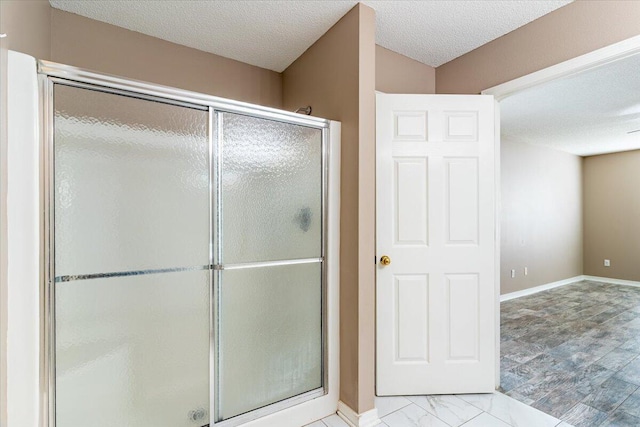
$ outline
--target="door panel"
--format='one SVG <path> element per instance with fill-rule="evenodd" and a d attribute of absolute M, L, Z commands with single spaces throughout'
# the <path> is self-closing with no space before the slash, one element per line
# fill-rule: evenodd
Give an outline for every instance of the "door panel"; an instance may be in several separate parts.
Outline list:
<path fill-rule="evenodd" d="M 377 394 L 382 395 L 492 392 L 495 385 L 495 203 L 494 147 L 495 141 L 494 102 L 492 97 L 444 95 L 397 95 L 377 94 L 377 255 L 389 255 L 392 264 L 377 266 Z"/>
<path fill-rule="evenodd" d="M 429 335 L 428 306 L 429 299 L 428 292 L 428 275 L 404 275 L 394 277 L 396 315 L 395 330 L 397 338 L 395 342 L 397 360 L 408 361 L 429 361 L 429 344 L 428 339 Z"/>
<path fill-rule="evenodd" d="M 56 84 L 54 88 L 56 276 L 63 276 L 204 265 L 209 264 L 209 171 L 208 112 L 200 110 L 110 93 Z"/>
<path fill-rule="evenodd" d="M 446 245 L 465 244 L 477 245 L 479 229 L 478 216 L 478 158 L 445 158 L 445 219 L 446 223 L 445 228 L 448 232 Z"/>
<path fill-rule="evenodd" d="M 204 110 L 55 83 L 54 88 L 53 134 L 55 223 L 54 232 L 55 281 L 53 285 L 55 338 L 55 414 L 57 427 L 92 426 L 96 427 L 169 425 L 179 427 L 201 426 L 209 423 L 210 288 L 209 253 L 210 228 L 209 221 L 209 114 Z"/>
<path fill-rule="evenodd" d="M 321 263 L 316 263 L 230 270 L 221 272 L 218 315 L 219 319 L 217 421 L 221 421 L 272 403 L 322 387 L 322 319 L 321 306 L 322 296 Z"/>
<path fill-rule="evenodd" d="M 222 252 L 220 261 L 229 264 L 321 257 L 322 207 L 322 131 L 319 129 L 231 113 L 218 113 L 221 129 L 222 187 Z"/>
<path fill-rule="evenodd" d="M 427 195 L 427 158 L 408 158 L 406 159 L 394 159 L 395 166 L 394 183 L 395 194 L 394 205 L 396 238 L 394 243 L 408 245 L 427 245 L 428 238 Z"/>

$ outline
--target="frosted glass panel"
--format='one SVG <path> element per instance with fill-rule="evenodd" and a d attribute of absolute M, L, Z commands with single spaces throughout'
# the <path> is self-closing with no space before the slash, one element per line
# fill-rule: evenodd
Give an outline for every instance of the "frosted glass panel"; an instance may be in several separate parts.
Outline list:
<path fill-rule="evenodd" d="M 159 426 L 186 427 L 203 426 L 209 423 L 209 271 L 191 271 L 175 273 L 73 281 L 56 284 L 56 418 L 58 427 L 155 427 Z"/>
<path fill-rule="evenodd" d="M 54 90 L 55 212 L 56 276 L 75 275 L 200 265 L 208 264 L 209 242 L 208 112 L 156 102 L 56 84 Z"/>
<path fill-rule="evenodd" d="M 318 388 L 322 386 L 321 279 L 321 263 L 222 271 L 221 275 L 219 311 L 218 376 L 218 418 L 224 419 Z"/>
<path fill-rule="evenodd" d="M 223 116 L 222 181 L 223 231 L 223 248 L 222 261 L 226 264 L 317 257 L 321 257 L 321 199 L 322 157 L 321 130 L 224 112 Z"/>

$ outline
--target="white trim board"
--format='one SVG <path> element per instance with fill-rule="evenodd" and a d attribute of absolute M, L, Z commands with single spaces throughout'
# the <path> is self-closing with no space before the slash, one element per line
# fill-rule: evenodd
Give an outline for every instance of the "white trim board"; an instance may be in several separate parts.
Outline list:
<path fill-rule="evenodd" d="M 595 276 L 583 275 L 583 280 L 595 281 L 596 282 L 607 283 L 621 285 L 636 287 L 640 287 L 640 282 L 621 279 L 609 278 Z"/>
<path fill-rule="evenodd" d="M 485 95 L 494 95 L 496 100 L 500 101 L 507 97 L 525 89 L 560 78 L 572 75 L 621 59 L 635 54 L 640 53 L 640 35 L 619 42 L 540 70 L 484 90 L 481 93 Z"/>
<path fill-rule="evenodd" d="M 502 302 L 530 295 L 551 289 L 559 287 L 578 282 L 584 280 L 584 276 L 581 275 L 570 278 L 561 280 L 522 290 L 500 295 L 500 302 Z"/>
<path fill-rule="evenodd" d="M 620 279 L 584 275 L 580 275 L 574 277 L 522 290 L 501 295 L 500 298 L 500 302 L 502 302 L 530 295 L 551 289 L 587 280 L 602 283 L 606 283 L 636 287 L 640 287 L 640 282 Z"/>
<path fill-rule="evenodd" d="M 353 409 L 341 401 L 339 401 L 338 406 L 337 415 L 351 427 L 372 427 L 382 423 L 378 416 L 377 408 L 365 412 L 361 414 L 356 413 Z"/>

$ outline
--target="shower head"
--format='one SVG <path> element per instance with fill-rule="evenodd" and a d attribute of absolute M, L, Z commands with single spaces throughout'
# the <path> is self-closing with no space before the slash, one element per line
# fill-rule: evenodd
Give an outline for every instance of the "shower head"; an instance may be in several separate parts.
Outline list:
<path fill-rule="evenodd" d="M 312 110 L 311 106 L 304 106 L 306 107 L 301 107 L 296 110 L 295 113 L 301 114 L 310 115 Z"/>

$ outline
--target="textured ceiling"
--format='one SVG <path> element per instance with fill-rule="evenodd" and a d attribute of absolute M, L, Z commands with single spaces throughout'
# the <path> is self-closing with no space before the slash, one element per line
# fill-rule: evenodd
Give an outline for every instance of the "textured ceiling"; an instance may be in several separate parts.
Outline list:
<path fill-rule="evenodd" d="M 500 103 L 502 136 L 517 142 L 523 142 L 546 146 L 578 155 L 585 156 L 636 149 L 640 149 L 640 132 L 628 133 L 640 129 L 640 53 L 628 58 L 616 61 L 576 75 L 555 80 L 526 90 L 507 98 Z"/>
<path fill-rule="evenodd" d="M 182 0 L 149 0 L 145 1 L 125 0 L 95 1 L 89 0 L 49 0 L 53 7 L 177 43 L 280 72 L 288 66 L 358 2 L 351 0 L 311 0 L 247 1 L 212 0 L 204 1 Z M 566 4 L 571 1 L 533 0 L 516 1 L 510 0 L 443 1 L 439 0 L 403 1 L 366 0 L 362 2 L 377 10 L 377 44 L 435 67 L 451 60 Z"/>

